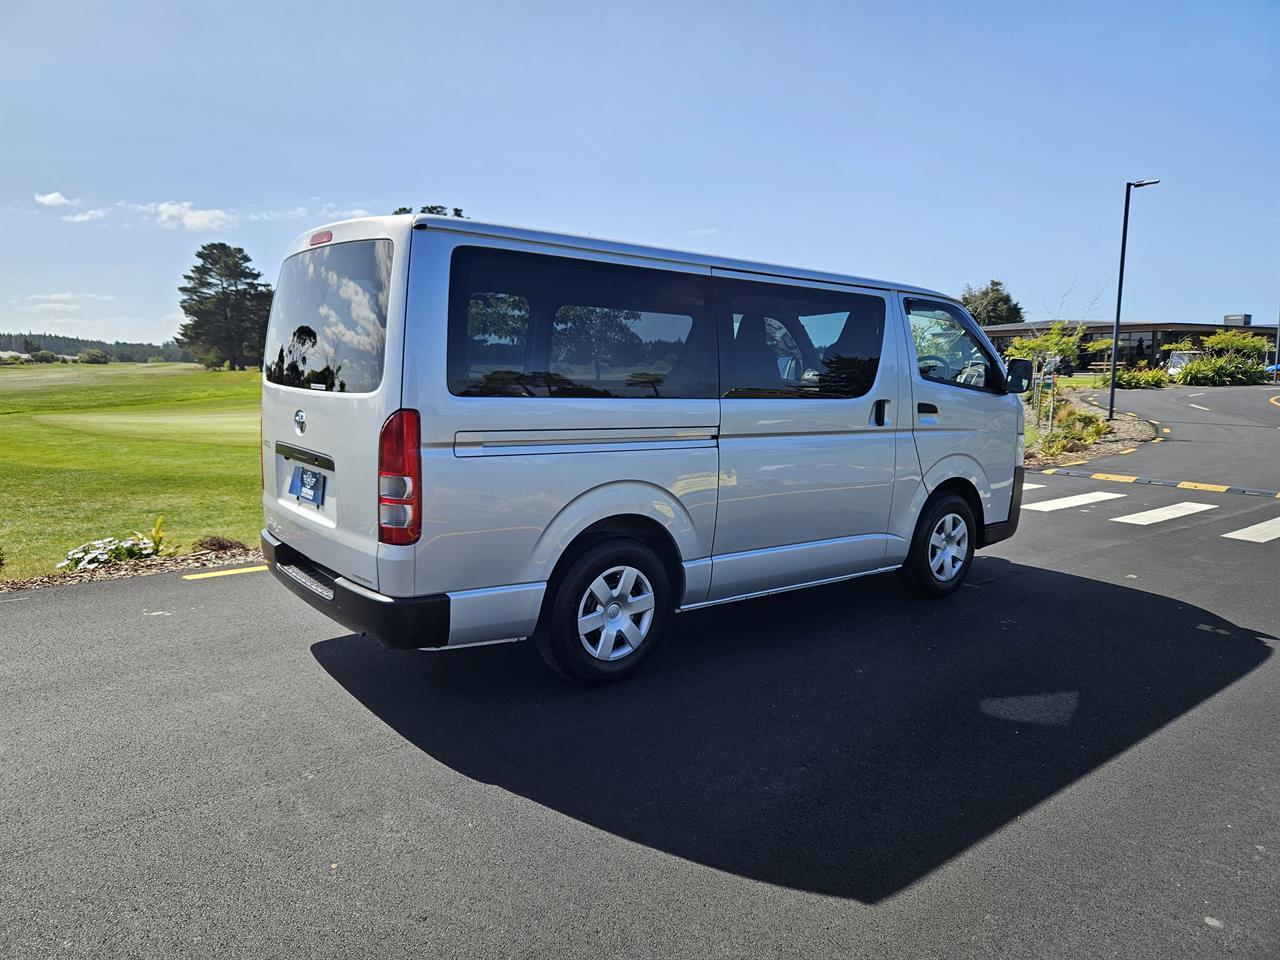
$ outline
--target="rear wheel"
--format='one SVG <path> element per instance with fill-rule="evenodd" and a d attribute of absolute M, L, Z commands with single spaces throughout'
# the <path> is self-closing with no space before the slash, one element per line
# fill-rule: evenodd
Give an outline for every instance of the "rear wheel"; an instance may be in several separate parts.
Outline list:
<path fill-rule="evenodd" d="M 916 592 L 925 596 L 938 597 L 948 595 L 960 587 L 972 566 L 977 534 L 976 523 L 968 502 L 957 494 L 945 494 L 927 506 L 917 525 L 903 570 L 908 581 Z"/>
<path fill-rule="evenodd" d="M 671 606 L 671 592 L 666 570 L 654 552 L 638 541 L 615 539 L 592 546 L 576 559 L 561 578 L 546 615 L 534 638 L 540 653 L 551 667 L 568 678 L 581 682 L 617 681 L 631 674 L 649 657 L 665 629 Z"/>

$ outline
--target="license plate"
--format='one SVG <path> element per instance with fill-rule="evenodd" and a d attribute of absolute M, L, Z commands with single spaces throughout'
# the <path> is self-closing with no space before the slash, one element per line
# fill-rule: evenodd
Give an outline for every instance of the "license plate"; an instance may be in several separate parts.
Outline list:
<path fill-rule="evenodd" d="M 319 471 L 299 466 L 295 468 L 289 486 L 289 494 L 320 507 L 324 500 L 326 476 Z"/>

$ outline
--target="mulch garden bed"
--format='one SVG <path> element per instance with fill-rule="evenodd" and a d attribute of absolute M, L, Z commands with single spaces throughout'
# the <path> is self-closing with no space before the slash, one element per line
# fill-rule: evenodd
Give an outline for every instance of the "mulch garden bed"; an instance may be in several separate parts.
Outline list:
<path fill-rule="evenodd" d="M 65 571 L 33 578 L 0 580 L 0 593 L 10 592 L 104 580 L 110 580 L 183 570 L 233 565 L 259 565 L 265 562 L 258 548 L 238 548 L 218 551 L 207 550 L 185 554 L 120 562 L 82 571 Z"/>

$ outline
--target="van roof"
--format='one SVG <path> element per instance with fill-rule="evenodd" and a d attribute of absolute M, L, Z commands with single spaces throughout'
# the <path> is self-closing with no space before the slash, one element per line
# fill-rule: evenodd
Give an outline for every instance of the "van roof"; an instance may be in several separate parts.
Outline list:
<path fill-rule="evenodd" d="M 807 269 L 627 243 L 588 236 L 551 232 L 454 217 L 413 214 L 414 228 L 441 230 L 565 247 L 571 249 L 630 256 L 689 265 L 698 265 L 763 275 L 852 285 L 922 294 L 956 303 L 954 297 L 923 287 L 855 276 Z"/>

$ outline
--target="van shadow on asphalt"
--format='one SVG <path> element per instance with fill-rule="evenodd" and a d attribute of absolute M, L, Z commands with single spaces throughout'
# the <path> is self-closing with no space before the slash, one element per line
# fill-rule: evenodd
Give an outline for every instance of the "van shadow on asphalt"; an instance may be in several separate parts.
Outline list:
<path fill-rule="evenodd" d="M 394 651 L 355 635 L 319 642 L 311 650 L 324 669 L 374 714 L 431 757 L 468 777 L 491 783 L 617 836 L 732 873 L 797 889 L 876 902 L 904 888 L 1245 675 L 1270 655 L 1263 639 L 1197 607 L 1125 587 L 982 557 L 967 587 L 949 601 L 913 603 L 888 575 L 680 615 L 645 670 L 628 682 L 607 688 L 575 689 L 546 672 L 530 643 L 439 653 Z"/>

